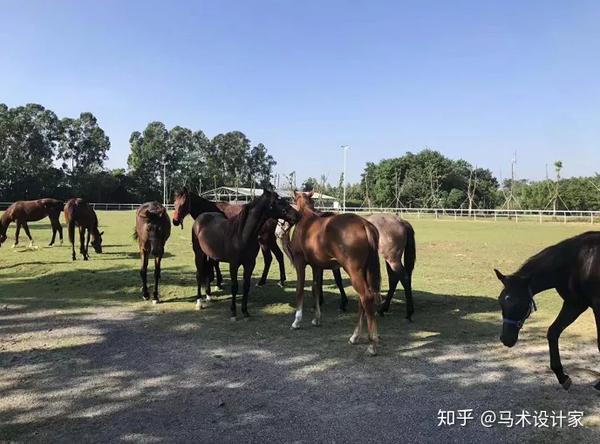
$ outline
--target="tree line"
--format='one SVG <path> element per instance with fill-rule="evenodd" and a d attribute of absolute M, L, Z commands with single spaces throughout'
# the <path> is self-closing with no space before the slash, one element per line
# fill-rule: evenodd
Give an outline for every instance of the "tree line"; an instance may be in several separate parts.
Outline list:
<path fill-rule="evenodd" d="M 273 182 L 273 168 L 277 163 L 262 143 L 254 144 L 241 131 L 232 131 L 209 138 L 201 131 L 178 126 L 168 129 L 162 122 L 150 122 L 142 131 L 133 131 L 129 139 L 130 151 L 126 168 L 108 169 L 104 166 L 110 147 L 110 140 L 92 113 L 83 111 L 77 118 L 60 118 L 52 111 L 36 103 L 12 108 L 0 103 L 0 202 L 51 196 L 63 199 L 78 195 L 92 202 L 136 203 L 151 200 L 162 200 L 164 186 L 169 196 L 184 185 L 198 192 L 222 186 L 261 187 Z M 400 156 L 366 164 L 359 182 L 346 185 L 347 206 L 382 207 L 495 208 L 504 207 L 530 209 L 600 210 L 600 175 L 560 179 L 561 162 L 556 162 L 556 178 L 539 181 L 507 180 L 501 184 L 489 169 L 477 167 L 462 159 L 451 159 L 432 149 L 425 149 L 416 153 L 408 152 Z M 344 178 L 340 176 L 332 185 L 326 176 L 309 177 L 301 187 L 307 190 L 319 191 L 342 199 Z M 295 173 L 290 173 L 291 181 L 280 183 L 280 187 L 295 186 Z M 168 180 L 163 184 L 163 172 Z"/>
<path fill-rule="evenodd" d="M 199 191 L 223 185 L 252 186 L 260 187 L 269 184 L 275 161 L 262 143 L 253 146 L 248 138 L 239 130 L 217 135 L 210 140 L 201 130 L 194 131 L 177 125 L 169 130 L 162 122 L 150 122 L 143 131 L 133 131 L 129 139 L 130 151 L 126 169 L 107 169 L 104 165 L 110 146 L 110 140 L 92 113 L 84 112 L 77 118 L 66 117 L 61 119 L 52 111 L 36 103 L 12 108 L 0 103 L 0 201 L 11 201 L 51 196 L 62 199 L 80 196 L 92 202 L 110 202 L 131 203 L 162 199 L 164 184 L 169 195 L 175 190 L 185 185 Z"/>

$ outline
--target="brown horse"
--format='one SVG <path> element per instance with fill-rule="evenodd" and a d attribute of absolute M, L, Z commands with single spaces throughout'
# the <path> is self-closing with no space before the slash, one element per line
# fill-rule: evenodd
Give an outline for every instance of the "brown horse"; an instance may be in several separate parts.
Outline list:
<path fill-rule="evenodd" d="M 73 198 L 68 200 L 64 207 L 64 211 L 65 221 L 68 227 L 68 232 L 69 240 L 72 246 L 72 259 L 76 261 L 75 246 L 75 226 L 79 226 L 80 252 L 85 260 L 89 259 L 88 251 L 91 237 L 91 244 L 96 253 L 102 253 L 102 238 L 103 232 L 98 231 L 98 220 L 95 211 L 82 198 Z"/>
<path fill-rule="evenodd" d="M 33 246 L 33 240 L 27 222 L 38 221 L 46 217 L 50 219 L 52 230 L 52 238 L 49 247 L 55 243 L 56 233 L 59 233 L 61 245 L 63 241 L 63 236 L 62 227 L 59 220 L 60 214 L 64 206 L 64 202 L 54 199 L 46 198 L 32 201 L 18 201 L 13 203 L 2 215 L 0 219 L 0 246 L 7 238 L 6 233 L 11 222 L 16 222 L 15 242 L 13 248 L 17 246 L 19 242 L 19 233 L 22 226 L 30 242 L 29 247 Z"/>
<path fill-rule="evenodd" d="M 411 322 L 414 309 L 412 290 L 412 273 L 415 265 L 416 255 L 415 233 L 411 224 L 397 216 L 390 214 L 374 214 L 365 218 L 377 228 L 379 235 L 378 252 L 385 258 L 389 285 L 387 296 L 379 311 L 381 315 L 389 310 L 390 303 L 396 289 L 398 282 L 401 282 L 405 290 L 406 302 L 406 318 Z M 345 312 L 348 302 L 339 267 L 332 270 L 336 285 L 341 295 L 340 310 Z M 286 253 L 290 256 L 289 247 L 289 231 L 284 227 L 279 230 L 279 235 L 282 239 Z M 307 196 L 312 209 L 321 217 L 329 217 L 337 214 L 332 212 L 322 212 L 314 209 L 314 200 Z"/>
<path fill-rule="evenodd" d="M 165 244 L 170 235 L 171 227 L 170 220 L 166 208 L 157 202 L 148 202 L 141 205 L 136 212 L 136 225 L 134 234 L 134 238 L 138 241 L 142 263 L 140 273 L 142 281 L 142 296 L 144 300 L 149 300 L 149 293 L 147 285 L 147 272 L 149 259 L 150 255 L 154 256 L 154 281 L 153 304 L 159 303 L 158 288 L 158 284 L 160 279 L 161 267 L 161 261 L 164 254 L 164 250 Z"/>
<path fill-rule="evenodd" d="M 315 299 L 315 315 L 312 325 L 320 325 L 321 317 L 319 300 L 322 292 L 323 270 L 342 267 L 350 277 L 352 285 L 359 295 L 358 314 L 358 324 L 349 341 L 352 345 L 357 343 L 361 335 L 363 319 L 367 317 L 370 344 L 367 351 L 374 356 L 379 340 L 375 315 L 375 307 L 379 302 L 380 276 L 378 249 L 378 231 L 372 224 L 359 216 L 352 214 L 340 214 L 327 217 L 322 217 L 311 208 L 311 193 L 295 193 L 295 202 L 302 217 L 296 226 L 289 247 L 297 273 L 297 286 L 296 290 L 297 308 L 292 328 L 299 329 L 302 316 L 306 265 L 311 265 L 313 274 L 313 295 Z"/>
<path fill-rule="evenodd" d="M 244 206 L 239 214 L 228 218 L 221 212 L 212 212 L 200 214 L 196 219 L 192 229 L 192 241 L 195 257 L 197 284 L 198 288 L 197 309 L 203 308 L 201 285 L 206 285 L 207 300 L 211 296 L 210 284 L 212 261 L 228 262 L 230 266 L 232 300 L 231 301 L 231 319 L 236 320 L 236 295 L 238 290 L 237 275 L 239 267 L 243 265 L 243 285 L 242 312 L 245 318 L 249 316 L 247 304 L 251 278 L 259 248 L 258 237 L 259 232 L 265 221 L 270 218 L 283 218 L 295 224 L 300 215 L 283 199 L 273 192 L 268 190 L 263 190 L 263 194 Z"/>
<path fill-rule="evenodd" d="M 189 192 L 185 186 L 182 191 L 176 193 L 174 205 L 173 222 L 175 226 L 183 225 L 184 219 L 189 213 L 194 220 L 201 214 L 207 212 L 220 212 L 227 218 L 231 218 L 237 216 L 243 210 L 243 205 L 224 202 L 212 202 L 194 193 Z M 258 233 L 258 240 L 264 259 L 264 267 L 262 275 L 257 285 L 261 286 L 265 284 L 272 261 L 272 255 L 274 255 L 279 264 L 280 278 L 279 284 L 283 286 L 286 280 L 285 269 L 283 254 L 277 243 L 275 232 L 277 224 L 277 219 L 267 219 L 263 224 Z M 216 273 L 217 285 L 221 289 L 222 276 L 217 262 L 214 262 L 214 269 Z"/>

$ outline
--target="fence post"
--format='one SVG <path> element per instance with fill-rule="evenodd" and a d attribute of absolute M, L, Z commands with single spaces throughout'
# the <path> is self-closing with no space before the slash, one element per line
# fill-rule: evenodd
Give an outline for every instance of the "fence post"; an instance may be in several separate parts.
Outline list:
<path fill-rule="evenodd" d="M 540 210 L 539 215 L 539 222 L 541 225 L 542 221 L 542 213 Z"/>
<path fill-rule="evenodd" d="M 564 222 L 562 223 L 566 224 L 567 222 L 567 217 L 566 212 L 565 210 L 563 214 L 564 216 Z"/>
<path fill-rule="evenodd" d="M 593 212 L 590 212 L 590 222 L 593 226 L 594 222 Z"/>

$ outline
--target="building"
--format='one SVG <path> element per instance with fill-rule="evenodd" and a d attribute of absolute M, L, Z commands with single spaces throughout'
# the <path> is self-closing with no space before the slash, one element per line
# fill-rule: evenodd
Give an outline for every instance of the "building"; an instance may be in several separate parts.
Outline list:
<path fill-rule="evenodd" d="M 263 191 L 261 188 L 254 188 L 234 187 L 222 186 L 202 193 L 202 197 L 214 201 L 224 201 L 238 203 L 246 203 L 252 200 L 253 198 L 261 195 Z M 338 199 L 334 197 L 320 193 L 314 192 L 313 199 L 317 207 L 326 207 L 336 209 L 340 207 Z M 293 201 L 293 191 L 286 189 L 276 189 L 277 195 Z"/>

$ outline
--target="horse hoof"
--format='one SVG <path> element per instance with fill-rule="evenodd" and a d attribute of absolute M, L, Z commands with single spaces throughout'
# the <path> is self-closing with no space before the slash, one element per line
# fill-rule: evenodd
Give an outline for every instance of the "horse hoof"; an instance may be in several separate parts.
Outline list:
<path fill-rule="evenodd" d="M 203 308 L 202 304 L 200 299 L 199 298 L 196 302 L 195 307 L 195 309 L 199 311 L 200 310 Z"/>
<path fill-rule="evenodd" d="M 256 286 L 259 287 L 261 287 L 265 285 L 265 282 L 258 282 Z"/>
<path fill-rule="evenodd" d="M 566 391 L 567 389 L 568 391 L 572 384 L 572 381 L 570 377 L 568 375 L 565 380 L 561 383 L 562 386 Z"/>
<path fill-rule="evenodd" d="M 349 344 L 354 345 L 358 344 L 359 342 L 359 337 L 354 335 L 352 335 L 349 339 Z"/>
<path fill-rule="evenodd" d="M 157 299 L 153 299 L 152 302 L 153 305 L 156 305 L 160 303 L 161 302 Z"/>
<path fill-rule="evenodd" d="M 320 326 L 320 320 L 316 319 L 313 319 L 312 321 L 312 325 L 315 326 Z"/>
<path fill-rule="evenodd" d="M 300 323 L 294 322 L 293 322 L 291 326 L 291 329 L 296 330 L 300 329 L 301 328 Z"/>
<path fill-rule="evenodd" d="M 144 301 L 148 301 L 149 300 L 149 296 L 143 295 L 142 294 L 142 298 Z"/>
<path fill-rule="evenodd" d="M 374 345 L 372 344 L 370 344 L 367 349 L 367 353 L 371 356 L 376 356 L 377 354 L 377 352 Z"/>
<path fill-rule="evenodd" d="M 230 318 L 230 322 L 235 322 L 237 321 L 237 317 L 235 316 L 231 316 Z"/>
<path fill-rule="evenodd" d="M 285 281 L 281 282 L 278 282 L 277 285 L 282 288 L 285 288 Z"/>

